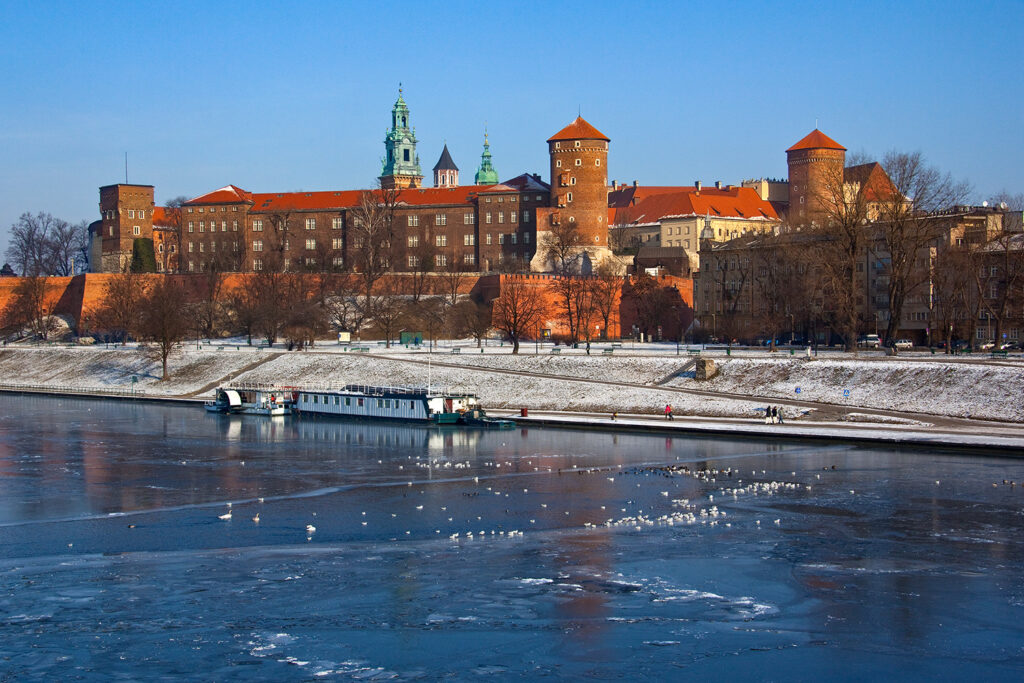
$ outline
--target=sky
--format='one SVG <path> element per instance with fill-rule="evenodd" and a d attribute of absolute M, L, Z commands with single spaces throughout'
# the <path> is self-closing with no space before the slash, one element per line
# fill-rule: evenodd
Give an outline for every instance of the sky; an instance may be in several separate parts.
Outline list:
<path fill-rule="evenodd" d="M 401 82 L 427 183 L 445 142 L 467 185 L 480 162 L 485 127 L 501 180 L 530 171 L 548 179 L 546 140 L 580 114 L 610 138 L 609 179 L 655 186 L 787 176 L 785 149 L 817 127 L 853 152 L 879 159 L 888 151 L 919 151 L 936 167 L 972 184 L 978 202 L 1000 191 L 1024 192 L 1021 71 L 1024 52 L 1019 36 L 1024 2 L 691 3 L 681 2 L 280 2 L 58 2 L 5 0 L 0 17 L 0 251 L 6 250 L 9 227 L 24 212 L 48 212 L 69 221 L 98 220 L 98 187 L 124 181 L 126 153 L 129 182 L 154 185 L 157 204 L 181 195 L 193 197 L 231 183 L 253 192 L 371 188 L 380 173 L 384 137 Z"/>

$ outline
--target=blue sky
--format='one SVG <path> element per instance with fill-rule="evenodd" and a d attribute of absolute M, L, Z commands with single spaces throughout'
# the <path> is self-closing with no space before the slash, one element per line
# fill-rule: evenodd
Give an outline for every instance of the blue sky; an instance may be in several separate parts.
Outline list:
<path fill-rule="evenodd" d="M 673 3 L 616 2 L 419 3 L 13 2 L 3 3 L 0 45 L 0 248 L 6 249 L 7 228 L 23 211 L 47 211 L 71 221 L 98 219 L 98 186 L 123 181 L 126 151 L 131 182 L 155 185 L 158 204 L 177 195 L 194 196 L 230 183 L 255 191 L 350 189 L 371 186 L 378 175 L 390 110 L 402 81 L 418 137 L 422 167 L 428 176 L 446 140 L 466 183 L 478 166 L 485 123 L 500 178 L 536 171 L 547 178 L 546 139 L 581 114 L 611 138 L 609 178 L 644 184 L 681 184 L 786 176 L 785 149 L 816 126 L 848 148 L 880 158 L 886 150 L 921 151 L 932 163 L 973 184 L 979 200 L 1001 190 L 1024 192 L 1020 26 L 1024 17 L 1022 2 L 962 3 Z"/>

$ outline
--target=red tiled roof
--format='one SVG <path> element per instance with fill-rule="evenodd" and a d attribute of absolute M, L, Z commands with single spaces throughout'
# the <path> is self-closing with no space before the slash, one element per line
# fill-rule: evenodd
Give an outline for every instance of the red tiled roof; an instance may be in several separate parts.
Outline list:
<path fill-rule="evenodd" d="M 222 188 L 189 200 L 186 204 L 205 204 L 234 203 L 251 201 L 252 194 L 234 185 L 229 185 Z"/>
<path fill-rule="evenodd" d="M 735 187 L 721 189 L 703 188 L 698 192 L 694 186 L 680 191 L 663 194 L 650 195 L 635 206 L 617 210 L 617 224 L 651 224 L 669 218 L 696 216 L 728 217 L 746 219 L 761 219 L 778 220 L 778 215 L 770 203 L 761 199 L 753 188 Z"/>
<path fill-rule="evenodd" d="M 284 193 L 258 193 L 250 195 L 254 204 L 251 210 L 256 212 L 333 210 L 356 207 L 366 190 L 348 190 L 343 191 L 294 192 Z M 471 185 L 448 188 L 432 188 L 404 189 L 399 192 L 397 198 L 397 205 L 418 206 L 464 204 L 471 204 L 471 200 L 474 195 L 490 191 L 500 191 L 511 192 L 516 190 L 502 185 L 481 186 Z M 379 190 L 373 190 L 373 194 L 379 194 Z"/>
<path fill-rule="evenodd" d="M 608 193 L 608 202 L 610 208 L 623 208 L 634 205 L 651 195 L 693 190 L 693 186 L 644 186 L 622 185 Z"/>
<path fill-rule="evenodd" d="M 157 207 L 153 208 L 153 218 L 152 222 L 155 227 L 176 227 L 171 219 L 168 215 L 166 207 Z"/>
<path fill-rule="evenodd" d="M 856 183 L 860 184 L 865 200 L 871 202 L 889 201 L 893 196 L 898 196 L 900 191 L 892 184 L 891 180 L 880 164 L 875 161 L 870 163 L 844 168 L 844 182 L 849 183 Z"/>
<path fill-rule="evenodd" d="M 596 139 L 610 141 L 610 139 L 586 121 L 579 115 L 573 122 L 551 137 L 546 141 L 588 139 Z"/>
<path fill-rule="evenodd" d="M 785 151 L 787 152 L 810 149 L 830 149 L 846 151 L 846 149 L 816 128 L 810 133 Z"/>

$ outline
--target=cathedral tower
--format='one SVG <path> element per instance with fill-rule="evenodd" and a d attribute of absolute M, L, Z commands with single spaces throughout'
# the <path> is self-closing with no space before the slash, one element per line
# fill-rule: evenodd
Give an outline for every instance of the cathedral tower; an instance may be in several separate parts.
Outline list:
<path fill-rule="evenodd" d="M 399 96 L 392 110 L 392 126 L 385 137 L 386 154 L 380 179 L 382 188 L 386 189 L 399 188 L 419 188 L 422 184 L 422 177 L 416 147 L 415 129 L 409 126 L 409 110 L 402 96 L 402 90 L 400 87 Z"/>
<path fill-rule="evenodd" d="M 434 187 L 457 187 L 459 184 L 459 170 L 452 159 L 449 152 L 446 143 L 440 157 L 433 169 L 434 175 Z"/>
<path fill-rule="evenodd" d="M 481 158 L 481 164 L 475 175 L 475 185 L 493 185 L 499 182 L 497 173 L 492 164 L 492 160 L 486 131 Z"/>
<path fill-rule="evenodd" d="M 816 128 L 787 150 L 789 193 L 789 222 L 795 226 L 815 221 L 825 209 L 825 203 L 842 185 L 846 149 Z"/>

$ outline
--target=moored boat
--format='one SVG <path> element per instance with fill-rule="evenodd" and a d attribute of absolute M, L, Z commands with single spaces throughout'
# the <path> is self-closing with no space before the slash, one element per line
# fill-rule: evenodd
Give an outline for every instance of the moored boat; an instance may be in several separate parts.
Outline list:
<path fill-rule="evenodd" d="M 297 413 L 306 414 L 433 423 L 440 425 L 470 424 L 475 420 L 481 425 L 486 416 L 475 395 L 471 393 L 424 387 L 390 387 L 359 385 L 348 385 L 339 389 L 298 389 L 295 406 Z"/>
<path fill-rule="evenodd" d="M 265 385 L 238 385 L 217 388 L 215 400 L 205 402 L 205 409 L 210 412 L 229 414 L 261 415 L 273 417 L 291 414 L 295 396 L 293 391 L 289 388 Z"/>

